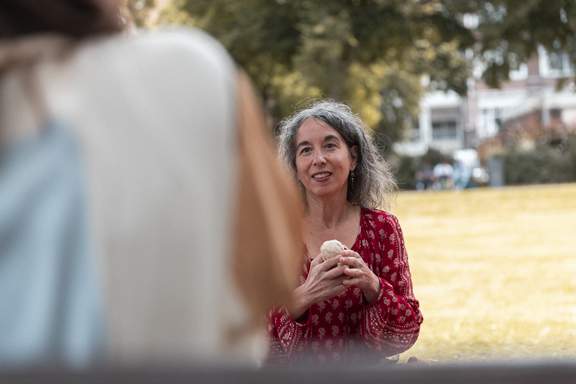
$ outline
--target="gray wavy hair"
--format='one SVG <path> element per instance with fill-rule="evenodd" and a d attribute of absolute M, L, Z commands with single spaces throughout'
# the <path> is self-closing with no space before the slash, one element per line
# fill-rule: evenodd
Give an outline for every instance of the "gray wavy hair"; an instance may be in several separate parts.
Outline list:
<path fill-rule="evenodd" d="M 309 118 L 320 120 L 336 130 L 342 137 L 350 149 L 355 145 L 357 149 L 357 164 L 353 177 L 349 177 L 347 199 L 350 203 L 369 208 L 389 207 L 389 196 L 398 189 L 389 165 L 381 156 L 370 138 L 366 133 L 365 126 L 361 119 L 345 104 L 332 101 L 321 101 L 295 113 L 281 122 L 279 139 L 280 155 L 296 175 L 296 137 L 299 127 Z"/>

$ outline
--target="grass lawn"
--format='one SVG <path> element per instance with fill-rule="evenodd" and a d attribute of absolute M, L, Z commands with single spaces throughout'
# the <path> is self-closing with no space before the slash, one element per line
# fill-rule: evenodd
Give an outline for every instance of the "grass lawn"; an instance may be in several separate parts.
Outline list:
<path fill-rule="evenodd" d="M 438 192 L 401 192 L 392 204 L 392 211 L 398 216 L 405 235 L 415 290 L 425 318 L 417 345 L 402 355 L 402 361 L 411 356 L 430 361 L 463 359 L 567 357 L 576 359 L 576 184 L 518 187 Z"/>

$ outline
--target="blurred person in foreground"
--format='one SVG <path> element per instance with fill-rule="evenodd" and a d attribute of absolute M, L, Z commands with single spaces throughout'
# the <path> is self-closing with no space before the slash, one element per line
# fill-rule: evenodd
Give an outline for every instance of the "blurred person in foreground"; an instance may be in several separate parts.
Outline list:
<path fill-rule="evenodd" d="M 395 187 L 392 174 L 365 132 L 363 123 L 346 105 L 330 101 L 317 103 L 295 114 L 281 124 L 281 154 L 294 173 L 300 185 L 306 205 L 303 221 L 305 248 L 304 268 L 300 285 L 294 292 L 294 305 L 272 311 L 269 317 L 269 332 L 272 344 L 269 359 L 271 363 L 317 362 L 336 363 L 350 362 L 373 363 L 407 350 L 416 342 L 422 320 L 418 302 L 414 296 L 402 231 L 396 217 L 390 213 L 378 209 Z M 335 257 L 326 259 L 319 254 L 324 241 L 338 239 L 346 248 Z"/>
<path fill-rule="evenodd" d="M 81 367 L 96 363 L 128 364 L 251 363 L 266 354 L 265 315 L 273 305 L 287 304 L 297 281 L 298 261 L 293 257 L 301 240 L 297 189 L 277 161 L 272 144 L 266 134 L 262 112 L 246 78 L 239 75 L 225 49 L 201 31 L 182 30 L 136 34 L 124 34 L 119 2 L 108 0 L 3 0 L 0 4 L 0 367 L 48 364 Z"/>

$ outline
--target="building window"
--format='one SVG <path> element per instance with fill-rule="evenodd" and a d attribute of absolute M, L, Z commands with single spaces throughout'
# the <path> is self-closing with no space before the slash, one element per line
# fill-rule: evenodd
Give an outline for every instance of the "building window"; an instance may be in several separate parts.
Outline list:
<path fill-rule="evenodd" d="M 569 56 L 566 53 L 558 51 L 547 51 L 543 48 L 539 48 L 539 54 L 540 74 L 545 77 L 560 77 L 571 76 L 573 73 L 573 71 Z"/>
<path fill-rule="evenodd" d="M 569 70 L 569 66 L 566 59 L 568 55 L 562 53 L 554 52 L 550 52 L 548 56 L 548 63 L 550 71 L 555 71 L 560 73 L 564 73 Z"/>
<path fill-rule="evenodd" d="M 444 120 L 440 121 L 432 121 L 432 138 L 435 140 L 448 140 L 457 139 L 458 135 L 457 128 L 457 122 L 454 120 Z"/>
<path fill-rule="evenodd" d="M 480 138 L 484 138 L 491 137 L 495 136 L 501 129 L 502 119 L 502 110 L 499 108 L 483 108 L 479 117 L 478 134 Z"/>
<path fill-rule="evenodd" d="M 562 110 L 558 108 L 553 108 L 551 109 L 550 110 L 550 116 L 553 120 L 554 119 L 560 120 L 562 116 Z"/>

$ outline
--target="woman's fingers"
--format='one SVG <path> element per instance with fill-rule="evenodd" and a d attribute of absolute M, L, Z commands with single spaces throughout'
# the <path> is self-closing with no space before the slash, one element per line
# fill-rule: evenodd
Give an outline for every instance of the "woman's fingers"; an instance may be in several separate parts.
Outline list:
<path fill-rule="evenodd" d="M 325 270 L 324 262 L 325 263 L 329 260 L 324 260 L 322 255 L 320 254 L 313 259 L 312 260 L 310 266 L 310 271 L 314 270 L 319 271 Z"/>
<path fill-rule="evenodd" d="M 359 269 L 355 268 L 347 268 L 347 267 L 343 270 L 343 274 L 344 274 L 350 278 L 359 278 L 364 276 L 365 274 L 365 272 Z"/>
<path fill-rule="evenodd" d="M 351 278 L 342 281 L 342 285 L 347 288 L 347 287 L 352 286 L 357 286 L 362 284 L 363 280 L 360 278 Z"/>
<path fill-rule="evenodd" d="M 324 261 L 323 260 L 321 254 L 318 255 L 312 259 L 310 266 L 310 268 L 311 268 L 319 264 Z"/>
<path fill-rule="evenodd" d="M 341 293 L 347 289 L 342 283 L 345 278 L 336 278 L 329 280 L 325 280 L 318 292 L 317 297 L 317 302 L 321 301 L 326 300 L 337 295 Z"/>
<path fill-rule="evenodd" d="M 329 298 L 333 297 L 340 294 L 340 293 L 344 292 L 347 288 L 346 286 L 342 284 L 339 284 L 333 287 L 332 287 L 326 291 L 326 297 Z"/>
<path fill-rule="evenodd" d="M 339 258 L 337 257 L 332 257 L 318 264 L 320 270 L 323 271 L 327 271 L 333 268 L 338 264 L 339 260 Z"/>
<path fill-rule="evenodd" d="M 347 250 L 349 249 L 342 251 L 340 254 L 341 257 L 353 257 L 361 259 L 361 256 L 356 252 L 352 250 Z"/>
<path fill-rule="evenodd" d="M 325 272 L 323 277 L 326 279 L 332 279 L 340 276 L 344 274 L 345 269 L 347 269 L 347 267 L 345 266 L 336 266 L 335 268 L 329 269 L 329 270 Z"/>
<path fill-rule="evenodd" d="M 363 260 L 356 257 L 345 256 L 341 256 L 338 261 L 342 264 L 346 265 L 353 268 L 363 268 L 364 264 Z"/>

